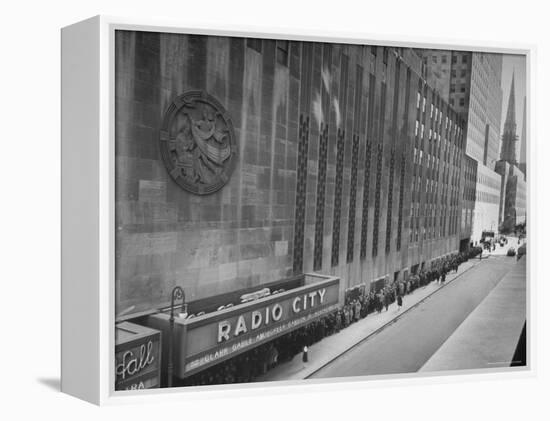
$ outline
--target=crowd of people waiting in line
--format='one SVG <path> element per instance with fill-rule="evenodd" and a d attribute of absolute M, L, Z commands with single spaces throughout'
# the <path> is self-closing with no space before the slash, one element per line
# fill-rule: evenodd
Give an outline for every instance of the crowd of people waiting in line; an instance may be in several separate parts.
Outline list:
<path fill-rule="evenodd" d="M 407 280 L 400 281 L 385 285 L 377 291 L 367 291 L 365 284 L 347 290 L 345 296 L 345 304 L 340 308 L 321 318 L 276 339 L 200 372 L 183 380 L 181 385 L 201 385 L 224 384 L 251 382 L 263 375 L 270 369 L 281 363 L 292 360 L 295 355 L 303 351 L 304 345 L 308 347 L 326 337 L 336 333 L 372 313 L 386 311 L 391 304 L 397 301 L 399 310 L 403 301 L 403 297 L 411 293 L 418 288 L 425 286 L 434 281 L 441 283 L 445 282 L 447 274 L 453 271 L 457 272 L 460 264 L 482 253 L 481 247 L 473 247 L 468 251 L 445 256 L 433 263 L 429 269 L 422 269 L 416 274 L 409 276 Z"/>

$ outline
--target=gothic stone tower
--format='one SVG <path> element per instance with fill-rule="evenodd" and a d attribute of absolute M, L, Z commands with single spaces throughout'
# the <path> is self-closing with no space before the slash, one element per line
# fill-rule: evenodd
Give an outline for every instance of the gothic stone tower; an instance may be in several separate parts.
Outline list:
<path fill-rule="evenodd" d="M 517 165 L 516 154 L 516 144 L 518 137 L 516 134 L 515 101 L 514 74 L 512 78 L 510 93 L 506 118 L 504 126 L 504 130 L 502 138 L 501 159 L 502 160 L 506 161 L 512 165 Z"/>

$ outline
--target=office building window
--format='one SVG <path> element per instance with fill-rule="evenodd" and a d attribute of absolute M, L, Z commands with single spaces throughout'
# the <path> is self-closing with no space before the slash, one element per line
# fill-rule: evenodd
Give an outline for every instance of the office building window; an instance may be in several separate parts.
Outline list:
<path fill-rule="evenodd" d="M 448 56 L 444 55 L 442 57 L 442 63 L 445 64 L 447 63 L 447 57 Z"/>

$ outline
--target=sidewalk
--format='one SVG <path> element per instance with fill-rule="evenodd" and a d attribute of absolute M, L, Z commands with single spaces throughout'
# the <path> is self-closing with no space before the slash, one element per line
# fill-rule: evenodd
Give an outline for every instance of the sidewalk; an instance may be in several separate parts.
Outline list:
<path fill-rule="evenodd" d="M 509 367 L 512 362 L 521 333 L 526 320 L 526 258 L 521 258 L 511 270 L 426 363 L 420 371 L 436 371 Z"/>
<path fill-rule="evenodd" d="M 292 360 L 281 364 L 270 370 L 265 374 L 255 379 L 256 382 L 284 380 L 298 380 L 307 378 L 339 356 L 364 340 L 390 324 L 431 295 L 447 285 L 463 273 L 480 263 L 480 258 L 474 258 L 460 265 L 457 273 L 452 272 L 447 275 L 445 284 L 439 285 L 435 282 L 417 289 L 413 293 L 404 296 L 402 309 L 398 312 L 396 303 L 391 304 L 388 309 L 380 314 L 373 313 L 337 333 L 323 339 L 308 348 L 308 363 L 302 362 L 302 354 L 298 353 Z"/>

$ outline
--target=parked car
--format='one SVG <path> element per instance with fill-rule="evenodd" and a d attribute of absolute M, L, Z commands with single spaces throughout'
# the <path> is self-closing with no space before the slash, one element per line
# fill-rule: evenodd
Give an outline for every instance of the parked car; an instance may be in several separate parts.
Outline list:
<path fill-rule="evenodd" d="M 514 247 L 510 247 L 507 252 L 507 256 L 514 256 L 516 255 L 516 251 Z"/>

